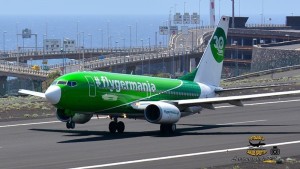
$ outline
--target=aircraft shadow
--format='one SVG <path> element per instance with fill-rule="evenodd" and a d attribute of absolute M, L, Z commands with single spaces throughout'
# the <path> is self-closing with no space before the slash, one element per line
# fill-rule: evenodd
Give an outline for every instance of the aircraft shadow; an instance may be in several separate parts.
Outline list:
<path fill-rule="evenodd" d="M 117 133 L 113 134 L 107 131 L 103 131 L 71 130 L 46 129 L 38 129 L 34 128 L 29 130 L 35 131 L 48 132 L 58 133 L 62 133 L 67 134 L 64 136 L 71 137 L 76 137 L 76 139 L 72 139 L 58 142 L 59 143 L 71 143 L 88 142 L 99 141 L 114 140 L 132 138 L 143 137 L 147 136 L 154 137 L 174 137 L 194 135 L 255 135 L 278 134 L 300 134 L 300 132 L 287 132 L 265 131 L 259 132 L 255 131 L 251 132 L 252 131 L 230 132 L 225 131 L 213 132 L 206 132 L 206 130 L 220 128 L 235 127 L 272 127 L 289 126 L 293 125 L 210 125 L 188 124 L 178 124 L 178 126 L 189 126 L 191 127 L 179 128 L 177 129 L 175 134 L 171 135 L 165 135 L 161 134 L 158 130 L 154 131 L 129 132 L 125 132 L 121 134 Z M 85 137 L 83 138 L 77 138 L 79 137 Z"/>

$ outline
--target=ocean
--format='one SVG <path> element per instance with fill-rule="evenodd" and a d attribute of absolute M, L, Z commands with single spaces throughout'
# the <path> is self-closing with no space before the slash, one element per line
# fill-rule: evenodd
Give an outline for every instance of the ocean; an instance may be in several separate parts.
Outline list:
<path fill-rule="evenodd" d="M 131 46 L 136 46 L 149 45 L 149 38 L 150 40 L 150 45 L 154 45 L 155 41 L 155 32 L 159 32 L 159 26 L 167 24 L 168 16 L 153 16 L 77 16 L 4 16 L 0 16 L 0 51 L 4 50 L 4 37 L 5 39 L 5 50 L 16 50 L 18 46 L 23 48 L 23 41 L 21 35 L 18 36 L 18 44 L 17 41 L 17 34 L 21 34 L 23 29 L 27 28 L 31 30 L 32 34 L 37 34 L 37 45 L 39 49 L 42 49 L 43 43 L 42 45 L 43 39 L 62 39 L 67 38 L 77 41 L 77 32 L 79 37 L 78 41 L 80 46 L 85 46 L 85 48 L 118 47 L 130 47 L 130 29 L 131 31 Z M 34 35 L 29 39 L 24 39 L 24 49 L 33 49 L 35 42 Z M 163 43 L 164 37 L 162 36 L 158 36 L 158 41 Z"/>
<path fill-rule="evenodd" d="M 151 46 L 155 46 L 155 32 L 158 32 L 158 36 L 157 43 L 161 42 L 163 46 L 166 45 L 166 36 L 159 36 L 159 26 L 167 26 L 169 18 L 169 15 L 162 16 L 162 15 L 133 16 L 127 15 L 117 16 L 91 16 L 85 15 L 87 16 L 0 16 L 0 51 L 7 50 L 5 51 L 16 50 L 18 46 L 25 49 L 33 49 L 35 45 L 35 40 L 33 36 L 29 39 L 24 39 L 24 44 L 21 36 L 19 35 L 17 41 L 17 34 L 21 34 L 23 29 L 27 28 L 32 30 L 32 34 L 37 34 L 37 46 L 41 51 L 43 44 L 43 39 L 62 39 L 66 38 L 76 40 L 78 36 L 78 44 L 86 48 L 117 47 L 130 47 L 130 36 L 131 38 L 131 46 L 148 46 L 150 41 Z M 265 24 L 285 24 L 285 16 L 270 16 L 265 18 Z M 250 16 L 248 23 L 252 24 L 254 23 L 258 24 L 261 23 L 261 17 L 259 16 Z M 204 25 L 208 25 L 209 23 L 208 16 L 204 15 L 200 15 Z M 130 34 L 130 29 L 131 31 L 131 37 Z"/>
<path fill-rule="evenodd" d="M 129 15 L 115 16 L 92 16 L 88 15 L 82 16 L 58 16 L 54 15 L 52 16 L 0 16 L 0 51 L 16 51 L 18 46 L 22 50 L 34 50 L 35 44 L 35 40 L 34 36 L 27 39 L 22 39 L 21 32 L 26 28 L 30 29 L 32 34 L 37 34 L 37 45 L 39 50 L 43 50 L 43 39 L 72 39 L 76 41 L 78 40 L 78 45 L 87 48 L 118 48 L 129 47 L 154 46 L 156 42 L 163 46 L 167 46 L 167 36 L 159 35 L 159 26 L 168 26 L 169 15 L 161 15 L 133 16 Z M 271 16 L 265 19 L 265 24 L 284 24 L 285 20 L 285 16 Z M 257 24 L 261 23 L 261 17 L 259 16 L 250 16 L 248 23 L 253 24 Z M 208 15 L 200 15 L 204 26 L 209 24 Z M 28 64 L 36 64 L 41 65 L 42 61 L 28 61 Z M 57 60 L 49 60 L 48 63 L 59 63 L 63 61 L 59 59 Z M 197 25 L 188 25 L 191 27 L 195 27 Z M 155 41 L 156 38 L 155 33 L 157 32 L 157 41 Z"/>

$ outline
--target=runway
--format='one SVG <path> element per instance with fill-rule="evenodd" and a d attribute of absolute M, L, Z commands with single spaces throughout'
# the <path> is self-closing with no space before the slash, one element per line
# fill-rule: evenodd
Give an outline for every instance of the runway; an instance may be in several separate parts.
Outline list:
<path fill-rule="evenodd" d="M 252 157 L 246 154 L 249 143 L 249 137 L 259 135 L 265 138 L 266 147 L 268 151 L 276 144 L 280 150 L 280 157 L 287 157 L 300 155 L 300 97 L 277 99 L 245 102 L 246 107 L 235 107 L 221 104 L 216 110 L 206 110 L 199 114 L 180 119 L 177 126 L 178 132 L 173 136 L 166 137 L 159 134 L 159 125 L 151 124 L 142 120 L 123 119 L 126 125 L 125 134 L 109 134 L 108 129 L 109 119 L 94 119 L 83 125 L 77 125 L 75 130 L 65 130 L 65 124 L 59 122 L 55 119 L 31 120 L 4 122 L 0 122 L 0 168 L 10 169 L 21 168 L 54 168 L 58 169 L 69 168 L 98 168 L 103 167 L 112 168 L 200 168 L 238 163 L 233 160 L 240 157 Z"/>

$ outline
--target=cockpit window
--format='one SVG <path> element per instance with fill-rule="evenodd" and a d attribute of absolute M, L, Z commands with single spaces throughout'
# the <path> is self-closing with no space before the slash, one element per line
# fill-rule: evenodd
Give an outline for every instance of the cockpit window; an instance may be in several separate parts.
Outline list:
<path fill-rule="evenodd" d="M 53 81 L 51 85 L 56 85 L 57 83 L 57 81 Z"/>
<path fill-rule="evenodd" d="M 58 81 L 57 84 L 66 85 L 67 83 L 67 81 Z"/>
<path fill-rule="evenodd" d="M 67 85 L 71 87 L 75 87 L 77 84 L 77 82 L 73 81 L 68 81 Z"/>

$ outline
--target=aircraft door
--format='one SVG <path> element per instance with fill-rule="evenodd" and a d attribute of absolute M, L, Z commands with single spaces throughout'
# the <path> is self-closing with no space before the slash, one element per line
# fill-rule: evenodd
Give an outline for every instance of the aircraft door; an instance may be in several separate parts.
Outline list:
<path fill-rule="evenodd" d="M 96 97 L 96 85 L 94 79 L 90 76 L 85 76 L 85 77 L 87 80 L 89 87 L 89 97 Z"/>

